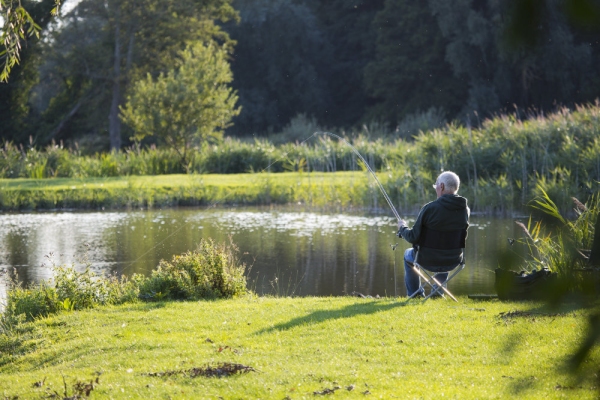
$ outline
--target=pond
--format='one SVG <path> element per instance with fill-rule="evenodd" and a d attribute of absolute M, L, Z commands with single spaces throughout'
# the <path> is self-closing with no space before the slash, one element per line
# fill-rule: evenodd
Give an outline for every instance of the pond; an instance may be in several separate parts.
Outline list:
<path fill-rule="evenodd" d="M 219 242 L 231 240 L 239 247 L 239 256 L 247 266 L 248 287 L 258 293 L 285 296 L 340 296 L 356 292 L 373 296 L 405 296 L 402 256 L 409 244 L 395 237 L 396 221 L 393 217 L 371 214 L 314 212 L 290 207 L 202 209 L 178 209 L 102 212 L 59 212 L 0 214 L 0 275 L 14 276 L 15 270 L 21 282 L 38 282 L 52 277 L 51 263 L 75 265 L 77 269 L 84 269 L 87 263 L 97 275 L 147 273 L 158 265 L 159 261 L 195 248 L 201 238 L 212 238 Z M 456 294 L 494 293 L 494 272 L 500 252 L 514 249 L 508 245 L 508 239 L 523 236 L 513 219 L 492 218 L 472 216 L 466 251 L 466 268 L 451 284 L 450 289 Z M 0 285 L 0 298 L 5 298 L 6 284 Z"/>

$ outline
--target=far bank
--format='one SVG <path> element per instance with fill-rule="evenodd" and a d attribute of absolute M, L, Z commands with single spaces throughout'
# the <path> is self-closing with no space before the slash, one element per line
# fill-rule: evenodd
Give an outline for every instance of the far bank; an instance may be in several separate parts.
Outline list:
<path fill-rule="evenodd" d="M 310 207 L 338 210 L 389 208 L 373 177 L 362 171 L 344 171 L 331 173 L 315 172 L 251 173 L 245 174 L 182 174 L 147 176 L 126 176 L 99 178 L 6 179 L 0 179 L 0 210 L 5 211 L 23 211 L 65 209 L 108 209 L 192 206 L 218 206 L 229 205 L 238 206 L 281 204 L 300 204 Z M 385 174 L 379 174 L 386 192 L 397 191 L 393 182 L 386 178 Z M 408 205 L 411 212 L 418 210 L 418 203 Z M 408 199 L 395 199 L 404 205 L 408 204 Z"/>
<path fill-rule="evenodd" d="M 335 172 L 300 172 L 225 174 L 174 174 L 170 175 L 27 179 L 0 179 L 0 212 L 55 210 L 78 210 L 143 209 L 189 206 L 211 207 L 228 206 L 300 205 L 317 210 L 338 211 L 353 211 L 362 210 L 393 215 L 383 193 L 370 173 L 365 171 L 339 171 Z M 397 211 L 402 215 L 415 215 L 424 203 L 434 200 L 436 194 L 426 190 L 430 186 L 425 179 L 419 179 L 423 188 L 418 190 L 408 187 L 406 179 L 399 174 L 393 172 L 377 173 L 378 178 Z M 523 203 L 518 199 L 511 197 L 514 193 L 496 187 L 488 193 L 482 189 L 476 193 L 466 184 L 461 187 L 460 194 L 468 198 L 474 214 L 501 215 L 507 216 L 529 214 L 528 199 Z M 475 198 L 480 206 L 472 205 Z M 501 193 L 502 197 L 494 196 L 495 192 Z M 517 204 L 508 208 L 507 204 Z M 499 201 L 504 204 L 500 208 Z"/>

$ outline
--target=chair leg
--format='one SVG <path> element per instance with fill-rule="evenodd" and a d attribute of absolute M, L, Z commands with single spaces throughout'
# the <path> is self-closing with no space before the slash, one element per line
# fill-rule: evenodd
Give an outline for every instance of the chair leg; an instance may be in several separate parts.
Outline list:
<path fill-rule="evenodd" d="M 445 294 L 442 289 L 442 287 L 436 283 L 434 282 L 435 283 L 431 290 L 430 294 L 428 295 L 424 298 L 425 300 L 429 298 L 437 295 L 443 298 L 446 298 Z M 441 284 L 442 286 L 445 284 Z"/>
<path fill-rule="evenodd" d="M 434 283 L 432 284 L 422 272 L 416 265 L 411 266 L 415 272 L 430 286 L 434 289 L 434 292 L 436 292 L 440 289 L 441 289 L 450 297 L 456 302 L 458 302 L 458 301 L 447 288 L 446 288 L 435 279 L 435 277 L 429 277 Z M 428 296 L 426 298 L 432 297 L 430 296 L 434 293 L 433 292 Z M 437 289 L 433 286 L 437 284 Z"/>
<path fill-rule="evenodd" d="M 442 287 L 448 288 L 448 273 L 435 273 L 431 276 L 436 279 L 442 285 L 435 284 L 430 293 L 429 297 L 439 296 L 445 298 L 445 294 L 441 288 L 438 286 L 444 286 Z M 427 271 L 424 272 L 427 273 Z"/>
<path fill-rule="evenodd" d="M 422 284 L 412 295 L 408 296 L 408 299 L 414 298 L 416 296 L 422 294 L 424 294 L 424 288 Z"/>

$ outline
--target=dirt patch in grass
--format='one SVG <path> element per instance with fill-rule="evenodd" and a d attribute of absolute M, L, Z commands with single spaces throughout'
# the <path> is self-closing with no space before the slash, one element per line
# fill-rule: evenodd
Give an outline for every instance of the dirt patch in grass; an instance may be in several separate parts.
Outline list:
<path fill-rule="evenodd" d="M 513 311 L 503 312 L 499 313 L 497 317 L 501 319 L 505 322 L 511 322 L 518 318 L 525 318 L 534 321 L 538 318 L 544 317 L 545 318 L 549 317 L 553 318 L 560 317 L 564 317 L 572 314 L 558 313 L 548 313 L 534 312 L 515 310 Z"/>
<path fill-rule="evenodd" d="M 237 374 L 252 372 L 257 372 L 254 368 L 240 364 L 228 363 L 223 363 L 216 366 L 207 366 L 203 368 L 193 368 L 185 370 L 178 370 L 159 372 L 151 372 L 144 375 L 158 377 L 180 375 L 188 376 L 194 378 L 199 376 L 210 377 L 225 377 Z"/>

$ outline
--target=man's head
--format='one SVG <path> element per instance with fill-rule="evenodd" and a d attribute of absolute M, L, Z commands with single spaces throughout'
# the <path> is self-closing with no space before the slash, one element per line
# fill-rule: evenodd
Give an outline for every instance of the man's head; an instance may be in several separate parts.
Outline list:
<path fill-rule="evenodd" d="M 456 173 L 449 171 L 445 171 L 438 176 L 435 184 L 433 185 L 435 189 L 438 198 L 445 194 L 457 194 L 460 184 L 460 179 Z"/>

